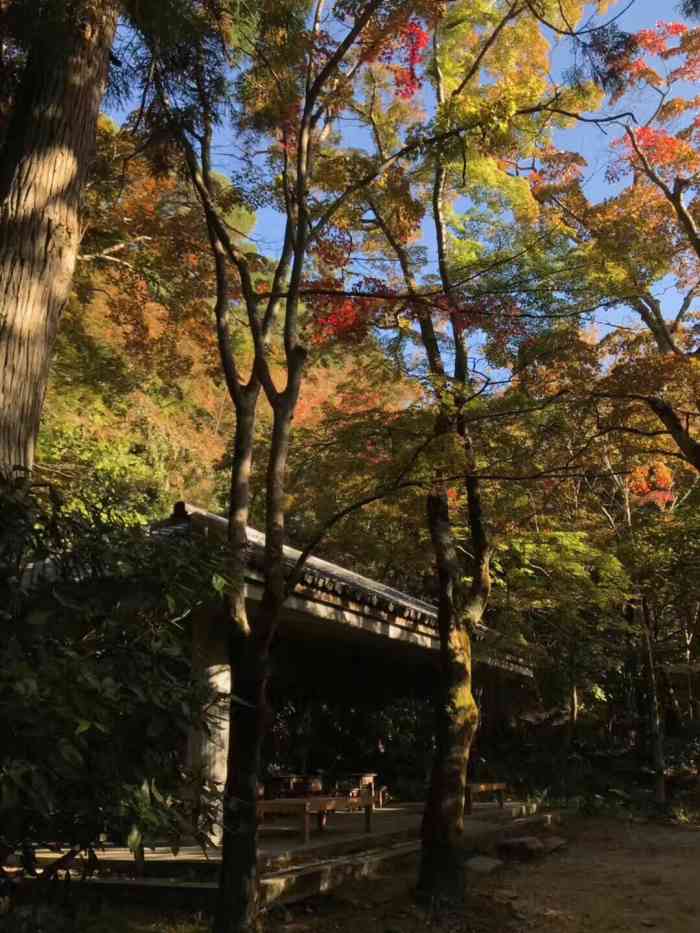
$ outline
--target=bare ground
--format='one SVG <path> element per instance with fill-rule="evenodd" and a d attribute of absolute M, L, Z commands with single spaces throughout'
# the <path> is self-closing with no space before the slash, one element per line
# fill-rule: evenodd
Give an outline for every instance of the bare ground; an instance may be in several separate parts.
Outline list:
<path fill-rule="evenodd" d="M 270 933 L 495 933 L 633 933 L 651 930 L 660 933 L 700 933 L 700 828 L 607 819 L 590 819 L 569 822 L 559 831 L 571 841 L 567 847 L 536 862 L 510 863 L 490 876 L 470 875 L 466 908 L 437 915 L 416 907 L 411 898 L 416 866 L 408 864 L 377 881 L 353 884 L 335 893 L 270 915 L 265 926 Z"/>

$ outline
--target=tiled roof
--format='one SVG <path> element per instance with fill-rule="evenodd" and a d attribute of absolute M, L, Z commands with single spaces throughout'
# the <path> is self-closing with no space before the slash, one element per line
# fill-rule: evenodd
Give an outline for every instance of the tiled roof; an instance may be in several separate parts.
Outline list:
<path fill-rule="evenodd" d="M 311 556 L 305 563 L 300 584 L 319 591 L 325 591 L 359 604 L 369 605 L 414 622 L 434 626 L 437 618 L 436 608 L 432 604 L 333 563 Z M 226 535 L 228 523 L 227 519 L 187 503 L 177 503 L 171 520 L 159 525 L 158 529 L 184 527 L 199 525 L 206 533 L 213 532 L 218 538 Z M 247 528 L 247 535 L 251 549 L 250 564 L 252 570 L 261 570 L 266 535 L 252 528 Z M 285 546 L 284 551 L 285 562 L 291 570 L 302 552 L 294 548 Z"/>
<path fill-rule="evenodd" d="M 434 605 L 336 564 L 312 556 L 307 559 L 299 584 L 319 593 L 326 592 L 356 604 L 368 606 L 406 620 L 414 625 L 436 629 L 437 610 Z M 472 637 L 476 643 L 474 659 L 489 665 L 512 671 L 526 677 L 532 677 L 532 671 L 526 660 L 522 658 L 522 648 L 511 644 L 498 632 L 481 623 L 473 628 Z M 172 518 L 158 526 L 160 531 L 196 530 L 224 541 L 228 530 L 228 519 L 185 502 L 178 502 L 175 506 Z M 249 564 L 251 575 L 261 573 L 266 535 L 249 527 L 247 533 L 251 551 Z M 284 546 L 285 562 L 291 570 L 302 552 L 295 548 Z"/>

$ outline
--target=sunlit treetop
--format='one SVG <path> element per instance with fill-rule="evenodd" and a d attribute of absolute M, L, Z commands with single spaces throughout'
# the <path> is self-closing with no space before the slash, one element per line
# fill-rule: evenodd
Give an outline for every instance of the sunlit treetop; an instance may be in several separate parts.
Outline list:
<path fill-rule="evenodd" d="M 586 243 L 601 256 L 600 275 L 610 294 L 633 299 L 670 273 L 681 290 L 693 287 L 700 276 L 700 240 L 697 229 L 700 170 L 700 96 L 694 93 L 700 70 L 700 30 L 665 21 L 634 34 L 615 63 L 616 89 L 611 99 L 612 105 L 630 109 L 619 121 L 622 131 L 612 144 L 605 180 L 613 187 L 609 198 L 596 204 L 589 199 L 585 185 L 585 163 L 577 153 L 550 152 L 542 154 L 536 171 L 529 175 L 534 194 L 541 201 L 557 208 L 560 221 L 578 243 Z"/>
<path fill-rule="evenodd" d="M 362 54 L 363 73 L 348 109 L 362 121 L 373 146 L 343 149 L 337 137 L 318 162 L 325 168 L 318 184 L 333 186 L 357 173 L 369 161 L 383 159 L 419 134 L 446 133 L 439 155 L 446 172 L 443 202 L 447 257 L 457 282 L 486 259 L 513 248 L 513 217 L 526 226 L 536 221 L 539 204 L 518 164 L 538 153 L 551 151 L 551 132 L 572 120 L 564 114 L 594 110 L 601 97 L 595 86 L 553 87 L 550 71 L 550 41 L 545 20 L 563 29 L 580 21 L 585 4 L 537 4 L 538 18 L 529 6 L 493 0 L 460 3 L 412 9 L 391 34 L 378 28 L 365 41 Z M 335 281 L 338 294 L 309 299 L 319 330 L 315 342 L 323 345 L 334 338 L 355 340 L 373 324 L 398 326 L 407 334 L 422 308 L 447 323 L 449 302 L 441 299 L 423 234 L 430 221 L 435 162 L 431 149 L 391 166 L 364 196 L 346 204 L 332 233 L 315 247 L 319 287 Z M 475 298 L 459 290 L 460 309 L 451 306 L 459 334 L 488 328 L 497 359 L 512 341 L 527 339 L 527 328 L 512 301 Z M 407 285 L 395 255 L 395 247 L 403 251 L 416 287 L 428 290 L 428 302 L 402 301 Z M 366 268 L 359 275 L 353 257 L 358 253 L 378 264 L 375 274 L 384 287 L 377 291 L 369 282 Z M 564 113 L 540 112 L 538 108 L 552 99 Z M 453 126 L 474 128 L 450 137 Z M 367 292 L 382 295 L 382 301 L 372 301 Z"/>

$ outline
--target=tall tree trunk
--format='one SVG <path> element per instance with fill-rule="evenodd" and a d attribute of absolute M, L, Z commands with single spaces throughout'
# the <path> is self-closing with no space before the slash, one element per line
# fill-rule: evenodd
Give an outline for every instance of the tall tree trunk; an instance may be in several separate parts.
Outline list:
<path fill-rule="evenodd" d="M 7 470 L 15 466 L 32 467 L 50 360 L 61 312 L 68 297 L 81 236 L 78 212 L 80 196 L 93 157 L 97 119 L 106 84 L 110 53 L 116 25 L 116 8 L 109 0 L 77 0 L 73 3 L 48 3 L 35 26 L 36 36 L 29 54 L 0 159 L 0 469 Z"/>
<path fill-rule="evenodd" d="M 568 801 L 572 788 L 572 773 L 571 750 L 576 735 L 579 713 L 579 701 L 577 685 L 576 647 L 572 645 L 569 652 L 568 665 L 568 681 L 569 701 L 568 720 L 562 748 L 562 773 L 564 784 L 564 796 Z"/>
<path fill-rule="evenodd" d="M 480 482 L 476 475 L 476 457 L 465 414 L 465 407 L 470 385 L 467 350 L 459 323 L 448 267 L 444 212 L 445 171 L 441 153 L 437 152 L 433 189 L 433 217 L 436 235 L 441 283 L 450 308 L 454 351 L 453 382 L 450 393 L 439 392 L 440 411 L 435 424 L 435 436 L 454 432 L 463 446 L 468 520 L 473 555 L 471 568 L 459 557 L 451 526 L 447 491 L 440 483 L 427 499 L 427 519 L 436 560 L 439 589 L 438 619 L 441 675 L 435 698 L 436 742 L 434 761 L 422 825 L 422 843 L 418 887 L 423 896 L 460 898 L 464 895 L 463 852 L 464 810 L 469 754 L 478 726 L 479 714 L 472 686 L 471 626 L 482 620 L 490 592 L 490 551 L 483 517 Z M 424 312 L 419 319 L 421 334 L 431 373 L 443 381 L 445 371 L 432 319 Z M 465 578 L 471 571 L 472 583 L 468 588 Z M 441 80 L 438 73 L 439 100 L 441 96 Z"/>
<path fill-rule="evenodd" d="M 427 499 L 427 518 L 436 559 L 439 586 L 438 625 L 440 636 L 440 682 L 436 692 L 435 711 L 436 743 L 428 796 L 422 823 L 422 845 L 418 889 L 426 896 L 462 896 L 464 882 L 461 853 L 464 824 L 464 809 L 468 762 L 471 745 L 477 729 L 479 716 L 472 688 L 472 667 L 470 623 L 474 621 L 473 595 L 465 592 L 464 569 L 457 553 L 450 525 L 447 495 L 443 489 L 429 495 Z"/>
<path fill-rule="evenodd" d="M 265 583 L 261 603 L 249 627 L 232 626 L 230 648 L 232 671 L 232 688 L 230 706 L 230 733 L 224 805 L 224 823 L 222 861 L 213 933 L 250 933 L 257 929 L 258 899 L 257 854 L 257 789 L 263 744 L 269 718 L 268 696 L 270 648 L 286 597 L 284 558 L 284 516 L 285 474 L 295 397 L 283 399 L 273 411 L 273 429 L 267 473 L 265 567 Z"/>
<path fill-rule="evenodd" d="M 231 670 L 231 687 L 229 707 L 227 770 L 223 799 L 222 863 L 213 928 L 214 933 L 222 933 L 231 929 L 243 929 L 253 916 L 256 904 L 257 780 L 262 734 L 259 718 L 262 713 L 267 676 L 265 665 L 258 663 L 251 626 L 247 616 L 245 575 L 248 561 L 247 521 L 257 401 L 260 389 L 256 381 L 252 381 L 246 388 L 240 387 L 235 395 L 236 421 L 229 507 L 229 543 L 228 570 L 231 586 L 226 598 L 229 662 Z M 236 870 L 241 864 L 248 867 L 242 874 Z"/>
<path fill-rule="evenodd" d="M 256 638 L 250 638 L 243 643 L 232 633 L 232 653 L 236 658 L 235 672 L 230 703 L 230 735 L 224 803 L 224 826 L 222 846 L 222 863 L 212 933 L 241 933 L 255 930 L 258 905 L 257 848 L 257 788 L 262 746 L 266 728 L 269 669 L 268 656 Z"/>

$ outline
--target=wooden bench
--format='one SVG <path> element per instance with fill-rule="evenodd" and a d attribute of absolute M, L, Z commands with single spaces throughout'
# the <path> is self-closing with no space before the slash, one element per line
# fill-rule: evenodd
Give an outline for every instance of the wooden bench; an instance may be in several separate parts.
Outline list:
<path fill-rule="evenodd" d="M 259 820 L 262 823 L 266 814 L 275 814 L 292 815 L 298 817 L 303 843 L 310 842 L 310 818 L 312 814 L 316 814 L 319 831 L 325 828 L 328 813 L 335 812 L 336 808 L 343 804 L 347 804 L 346 799 L 341 797 L 327 797 L 319 796 L 304 798 L 290 798 L 270 800 L 260 800 L 257 804 L 257 812 Z"/>
<path fill-rule="evenodd" d="M 496 793 L 500 809 L 504 808 L 504 796 L 506 788 L 506 783 L 495 782 L 497 783 L 467 783 L 465 791 L 465 812 L 470 815 L 473 809 L 473 795 L 480 793 Z"/>

